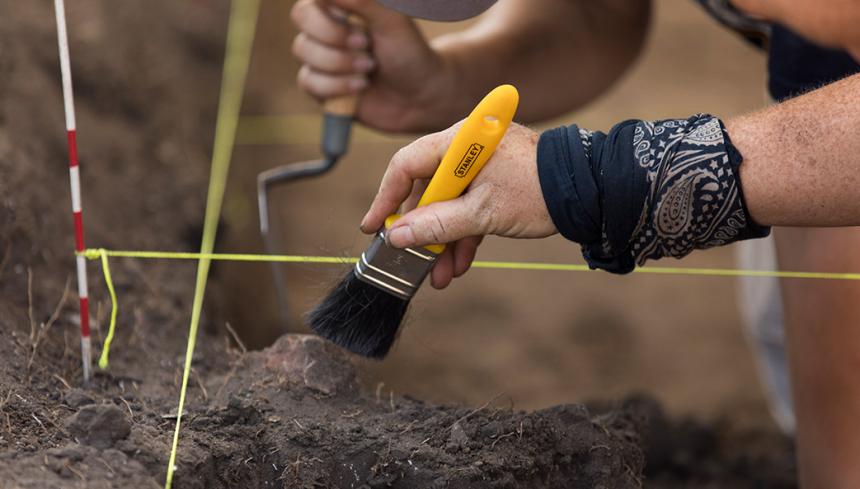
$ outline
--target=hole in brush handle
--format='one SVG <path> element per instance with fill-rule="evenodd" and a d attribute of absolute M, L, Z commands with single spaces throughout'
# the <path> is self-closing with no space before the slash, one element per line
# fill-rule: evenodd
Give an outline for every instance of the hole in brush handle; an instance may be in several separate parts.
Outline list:
<path fill-rule="evenodd" d="M 503 129 L 499 118 L 493 115 L 487 115 L 483 117 L 482 132 L 488 135 L 492 135 L 497 133 Z"/>

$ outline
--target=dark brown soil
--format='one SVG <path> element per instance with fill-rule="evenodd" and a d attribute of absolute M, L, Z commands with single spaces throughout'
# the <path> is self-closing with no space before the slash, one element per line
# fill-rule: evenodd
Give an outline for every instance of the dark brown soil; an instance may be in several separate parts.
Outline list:
<path fill-rule="evenodd" d="M 219 321 L 218 293 L 210 296 L 195 360 L 177 465 L 176 487 L 488 487 L 626 488 L 633 487 L 794 487 L 791 443 L 768 431 L 734 430 L 730 423 L 702 424 L 669 421 L 655 402 L 639 399 L 590 410 L 580 405 L 564 405 L 531 412 L 515 410 L 503 395 L 471 407 L 430 404 L 396 395 L 384 387 L 358 383 L 352 360 L 318 338 L 286 335 L 266 350 L 241 354 Z M 99 372 L 90 386 L 81 387 L 65 143 L 53 14 L 50 2 L 0 1 L 0 181 L 0 439 L 0 488 L 161 487 L 173 429 L 194 271 L 194 263 L 112 260 L 113 273 L 121 305 L 118 334 L 108 372 Z M 116 248 L 193 250 L 199 233 L 226 23 L 227 2 L 158 0 L 117 4 L 109 0 L 69 1 L 69 18 L 81 153 L 86 227 L 90 244 Z M 95 348 L 98 352 L 109 308 L 98 266 L 91 266 Z M 231 291 L 214 267 L 216 292 Z M 250 100 L 263 105 L 265 94 L 251 93 Z M 270 287 L 267 275 L 256 280 L 261 288 Z"/>

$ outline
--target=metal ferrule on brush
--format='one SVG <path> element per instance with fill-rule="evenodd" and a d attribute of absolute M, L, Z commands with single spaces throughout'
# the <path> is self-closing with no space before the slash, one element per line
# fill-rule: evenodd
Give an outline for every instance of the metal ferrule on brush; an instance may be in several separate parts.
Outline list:
<path fill-rule="evenodd" d="M 398 249 L 385 244 L 385 228 L 377 233 L 368 249 L 363 253 L 356 264 L 355 273 L 357 278 L 382 290 L 408 301 L 413 297 L 430 271 L 436 259 L 436 254 L 424 248 L 410 248 Z"/>

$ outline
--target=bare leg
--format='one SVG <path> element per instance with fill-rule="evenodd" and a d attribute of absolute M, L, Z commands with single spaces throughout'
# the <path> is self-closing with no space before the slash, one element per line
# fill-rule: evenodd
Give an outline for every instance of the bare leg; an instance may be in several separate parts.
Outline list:
<path fill-rule="evenodd" d="M 738 303 L 750 346 L 753 350 L 758 370 L 760 381 L 763 385 L 773 418 L 785 434 L 794 435 L 795 419 L 792 402 L 784 326 L 782 298 L 779 278 L 768 277 L 741 277 L 738 283 Z M 736 256 L 740 268 L 751 270 L 775 270 L 779 268 L 774 235 L 767 238 L 743 241 L 735 244 Z"/>
<path fill-rule="evenodd" d="M 784 279 L 782 283 L 785 324 L 797 427 L 798 456 L 801 486 L 807 489 L 825 488 L 830 489 L 860 487 L 860 461 L 855 457 L 860 451 L 860 336 L 860 282 Z M 860 228 L 827 229 L 815 228 L 781 228 L 776 230 L 777 248 L 781 270 L 849 272 L 860 272 Z"/>

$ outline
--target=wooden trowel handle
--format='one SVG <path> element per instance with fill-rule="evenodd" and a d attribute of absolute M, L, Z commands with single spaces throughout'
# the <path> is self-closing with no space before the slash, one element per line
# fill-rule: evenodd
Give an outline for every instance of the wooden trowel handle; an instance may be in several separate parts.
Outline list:
<path fill-rule="evenodd" d="M 358 103 L 359 94 L 350 94 L 325 100 L 323 104 L 323 123 L 321 149 L 328 163 L 332 164 L 342 157 L 348 150 L 352 124 Z M 343 10 L 329 5 L 327 8 L 330 15 L 339 21 L 350 26 L 354 29 L 364 30 L 367 24 L 359 17 Z"/>
<path fill-rule="evenodd" d="M 358 95 L 347 95 L 345 96 L 337 97 L 325 100 L 323 107 L 324 112 L 327 114 L 352 117 L 355 114 L 358 101 Z"/>
<path fill-rule="evenodd" d="M 352 94 L 324 100 L 323 109 L 326 114 L 342 116 L 354 116 L 358 102 L 358 94 Z M 366 22 L 361 17 L 343 10 L 337 7 L 329 5 L 327 8 L 331 16 L 340 22 L 349 26 L 355 29 L 366 31 Z"/>

